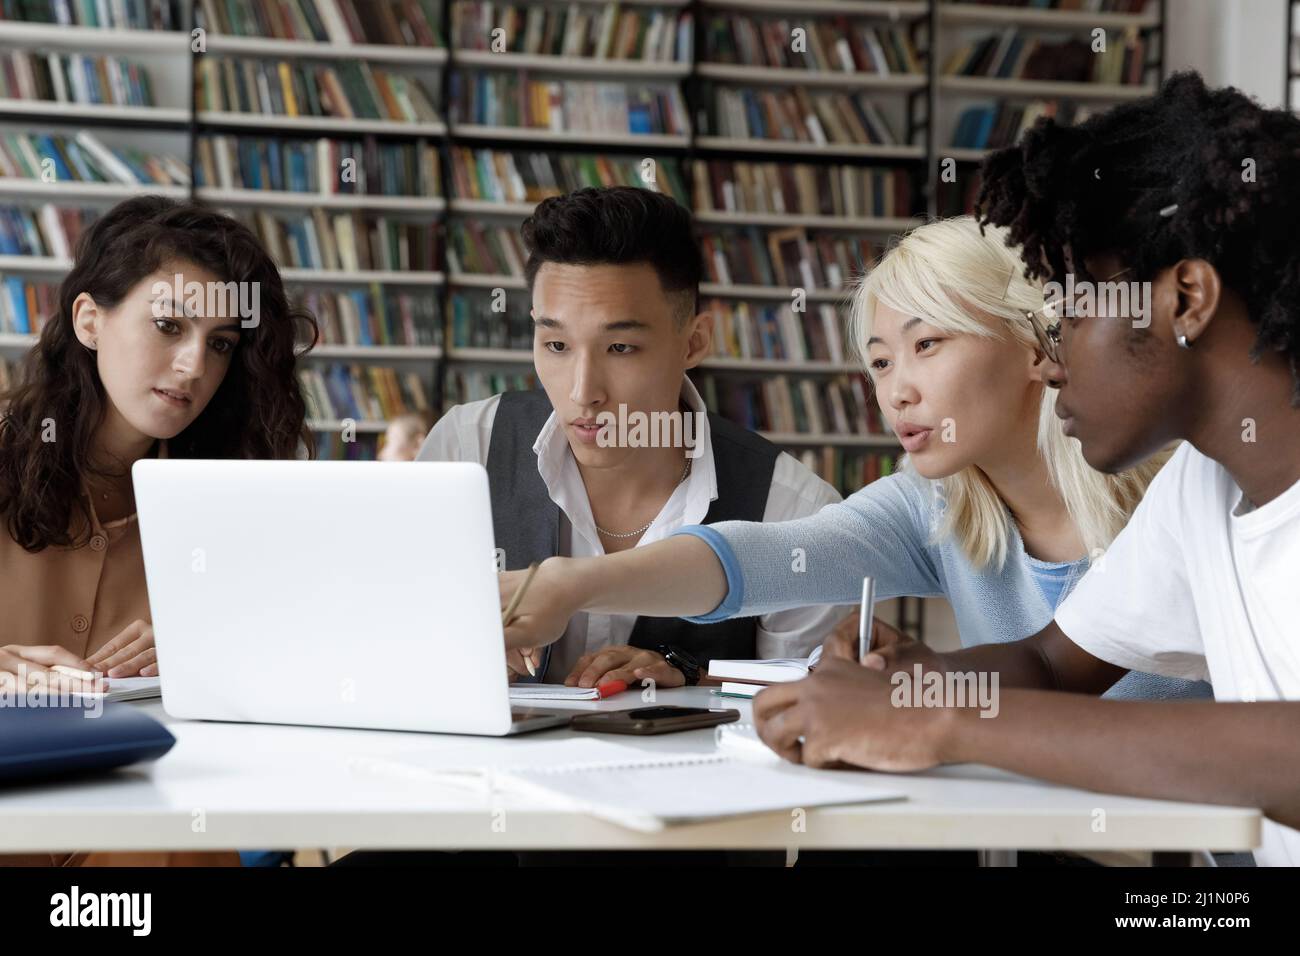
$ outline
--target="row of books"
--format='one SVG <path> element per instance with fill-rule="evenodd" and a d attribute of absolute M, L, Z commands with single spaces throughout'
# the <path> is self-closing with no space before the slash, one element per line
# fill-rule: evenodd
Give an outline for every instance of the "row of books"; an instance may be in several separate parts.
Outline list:
<path fill-rule="evenodd" d="M 555 80 L 534 79 L 525 73 L 484 71 L 469 73 L 457 70 L 451 74 L 449 104 L 453 122 L 558 131 L 688 135 L 689 131 L 688 114 L 680 91 L 676 85 L 624 83 L 573 79 Z"/>
<path fill-rule="evenodd" d="M 812 20 L 760 19 L 732 14 L 712 15 L 704 23 L 705 48 L 709 62 L 826 72 L 878 74 L 919 74 L 923 72 L 921 58 L 906 27 L 850 20 L 843 16 Z M 804 42 L 797 44 L 792 40 L 801 29 Z"/>
<path fill-rule="evenodd" d="M 451 341 L 454 348 L 511 349 L 530 356 L 533 344 L 533 326 L 526 292 L 508 292 L 504 301 L 505 311 L 493 311 L 493 302 L 490 296 L 472 292 L 455 292 L 450 299 Z"/>
<path fill-rule="evenodd" d="M 713 298 L 702 303 L 701 308 L 714 316 L 713 353 L 715 357 L 799 362 L 814 361 L 845 362 L 841 316 L 833 305 L 821 304 L 797 314 L 789 305 L 739 303 Z M 489 296 L 456 292 L 450 302 L 452 348 L 510 349 L 519 352 L 521 356 L 531 355 L 534 334 L 525 294 L 505 298 L 505 311 L 494 311 Z"/>
<path fill-rule="evenodd" d="M 727 137 L 765 139 L 826 144 L 892 145 L 898 141 L 866 91 L 810 91 L 797 86 L 790 90 L 729 87 L 705 85 L 705 102 L 710 104 L 706 133 Z"/>
<path fill-rule="evenodd" d="M 175 156 L 154 150 L 145 151 L 129 147 L 109 147 L 89 131 L 83 130 L 73 136 L 16 132 L 0 133 L 0 177 L 17 177 L 50 181 L 51 174 L 55 181 L 167 185 L 188 185 L 190 181 L 189 165 Z"/>
<path fill-rule="evenodd" d="M 845 362 L 841 315 L 834 305 L 823 303 L 796 313 L 789 304 L 755 304 L 714 299 L 701 306 L 712 314 L 714 322 L 713 353 L 716 357 L 772 360 Z"/>
<path fill-rule="evenodd" d="M 380 141 L 369 135 L 359 140 L 311 139 L 224 135 L 203 135 L 197 140 L 195 175 L 199 186 L 339 195 L 439 196 L 441 192 L 440 154 L 436 146 L 421 138 L 412 142 Z"/>
<path fill-rule="evenodd" d="M 435 271 L 439 268 L 440 239 L 435 224 L 368 215 L 357 211 L 330 213 L 317 208 L 302 214 L 274 214 L 266 210 L 242 211 L 236 215 L 254 231 L 280 267 L 316 270 Z"/>
<path fill-rule="evenodd" d="M 874 435 L 887 434 L 880 412 L 861 375 L 839 376 L 831 379 L 791 378 L 781 374 L 750 381 L 737 376 L 706 373 L 692 376 L 709 409 L 750 430 L 810 435 Z"/>
<path fill-rule="evenodd" d="M 845 497 L 873 482 L 894 473 L 898 469 L 902 456 L 897 453 L 874 450 L 824 446 L 817 449 L 804 449 L 795 455 L 804 465 L 834 487 Z"/>
<path fill-rule="evenodd" d="M 943 73 L 951 75 L 1130 85 L 1141 85 L 1145 69 L 1146 43 L 1135 27 L 1126 28 L 1119 36 L 1108 36 L 1104 51 L 1094 52 L 1091 42 L 1078 37 L 1052 42 L 1039 38 L 1027 38 L 1014 26 L 1003 31 L 966 45 L 954 53 L 945 64 Z"/>
<path fill-rule="evenodd" d="M 61 207 L 46 203 L 35 209 L 0 205 L 0 255 L 42 256 L 69 259 L 82 233 L 99 215 L 99 210 Z"/>
<path fill-rule="evenodd" d="M 452 368 L 447 371 L 444 389 L 444 400 L 447 405 L 460 404 L 481 400 L 506 391 L 520 391 L 538 388 L 538 381 L 535 373 L 517 371 L 509 372 L 487 369 L 465 368 Z"/>
<path fill-rule="evenodd" d="M 318 419 L 366 421 L 387 420 L 413 412 L 431 412 L 431 407 L 425 384 L 415 371 L 400 373 L 389 367 L 351 363 L 323 363 L 315 366 L 300 366 L 297 373 L 308 407 L 308 417 Z"/>
<path fill-rule="evenodd" d="M 1013 102 L 1001 101 L 969 107 L 961 113 L 954 129 L 951 145 L 960 148 L 993 149 L 1015 144 L 1024 132 L 1042 117 L 1052 117 L 1064 125 L 1082 122 L 1096 111 L 1093 107 L 1072 101 L 1043 100 Z"/>
<path fill-rule="evenodd" d="M 75 0 L 0 0 L 0 20 L 5 20 L 87 27 L 147 30 L 181 30 L 185 24 L 184 12 L 188 5 L 181 0 Z"/>
<path fill-rule="evenodd" d="M 374 461 L 377 455 L 380 433 L 359 432 L 346 435 L 340 431 L 325 431 L 314 434 L 316 458 L 320 460 L 363 461 Z"/>
<path fill-rule="evenodd" d="M 436 298 L 429 295 L 381 289 L 376 283 L 365 289 L 335 290 L 304 289 L 294 296 L 295 302 L 312 313 L 317 320 L 322 344 L 360 346 L 385 345 L 412 346 L 432 346 L 442 343 Z"/>
<path fill-rule="evenodd" d="M 363 61 L 335 60 L 330 63 L 320 62 L 260 60 L 205 56 L 198 61 L 196 98 L 200 110 L 270 114 L 291 117 L 324 117 L 438 123 L 436 81 L 427 86 L 425 78 L 375 67 Z"/>
<path fill-rule="evenodd" d="M 384 44 L 431 47 L 443 45 L 440 34 L 441 16 L 438 5 L 432 0 L 278 0 L 274 4 L 262 0 L 197 0 L 196 15 L 198 25 L 213 33 L 340 44 Z"/>
<path fill-rule="evenodd" d="M 51 52 L 45 53 L 12 50 L 0 52 L 0 98 L 9 98 L 95 105 L 155 106 L 153 88 L 146 70 L 136 63 L 117 56 Z"/>
<path fill-rule="evenodd" d="M 447 261 L 451 274 L 486 274 L 522 277 L 527 256 L 517 225 L 495 225 L 479 220 L 454 220 L 448 226 Z"/>
<path fill-rule="evenodd" d="M 1145 10 L 1149 0 L 944 0 L 949 3 L 1001 7 L 1019 7 L 1049 10 L 1139 14 Z"/>
<path fill-rule="evenodd" d="M 875 259 L 876 249 L 871 241 L 855 235 L 809 232 L 800 228 L 765 231 L 750 227 L 740 230 L 701 231 L 700 240 L 704 252 L 706 281 L 727 285 L 759 285 L 811 291 L 841 289 Z"/>
<path fill-rule="evenodd" d="M 740 231 L 705 230 L 700 236 L 705 258 L 707 281 L 724 284 L 746 284 L 809 289 L 841 289 L 874 258 L 875 250 L 870 241 L 851 235 L 827 233 L 809 234 L 800 228 L 762 232 L 755 227 Z M 493 225 L 474 220 L 450 223 L 447 255 L 450 272 L 522 277 L 527 254 L 515 225 Z"/>
<path fill-rule="evenodd" d="M 586 6 L 550 7 L 538 4 L 478 2 L 455 2 L 451 9 L 451 34 L 454 47 L 461 49 L 584 58 L 689 63 L 693 55 L 693 17 L 689 11 L 677 13 L 656 9 L 630 9 L 615 3 Z M 499 29 L 504 42 L 494 41 L 494 35 Z"/>
<path fill-rule="evenodd" d="M 712 160 L 692 164 L 694 207 L 696 211 L 822 215 L 845 217 L 891 217 L 912 215 L 912 181 L 909 171 L 858 166 Z"/>
<path fill-rule="evenodd" d="M 40 332 L 47 318 L 56 313 L 58 301 L 58 285 L 47 282 L 32 281 L 16 276 L 5 276 L 0 291 L 0 333 L 13 334 L 36 334 Z"/>
<path fill-rule="evenodd" d="M 680 165 L 675 159 L 650 159 L 621 155 L 511 151 L 453 146 L 450 151 L 451 175 L 454 194 L 459 198 L 515 203 L 521 202 L 536 203 L 550 196 L 561 195 L 582 187 L 621 185 L 647 186 L 647 175 L 652 176 L 655 189 L 686 205 L 688 196 Z"/>

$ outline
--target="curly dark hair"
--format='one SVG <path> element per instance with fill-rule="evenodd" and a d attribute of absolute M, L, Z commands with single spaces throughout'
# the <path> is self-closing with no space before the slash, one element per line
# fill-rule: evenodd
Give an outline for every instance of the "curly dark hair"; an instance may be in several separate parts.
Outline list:
<path fill-rule="evenodd" d="M 679 326 L 699 311 L 699 288 L 704 272 L 702 248 L 695 233 L 691 211 L 664 194 L 635 186 L 585 187 L 570 193 L 542 200 L 521 226 L 521 237 L 529 253 L 524 275 L 531 293 L 537 272 L 545 261 L 577 265 L 649 263 L 654 269 L 666 294 L 687 293 L 676 313 Z"/>
<path fill-rule="evenodd" d="M 313 316 L 290 305 L 277 268 L 254 234 L 235 220 L 200 204 L 146 195 L 121 202 L 98 219 L 78 240 L 73 266 L 58 289 L 58 313 L 48 318 L 35 345 L 26 355 L 16 386 L 0 398 L 0 508 L 9 534 L 30 553 L 52 546 L 76 546 L 73 517 L 82 516 L 78 526 L 88 530 L 90 515 L 81 492 L 84 478 L 95 471 L 89 459 L 92 440 L 107 405 L 94 354 L 80 344 L 73 327 L 72 306 L 79 294 L 88 293 L 102 309 L 118 306 L 138 283 L 171 260 L 204 267 L 225 282 L 260 282 L 259 325 L 240 330 L 240 340 L 221 385 L 197 419 L 167 443 L 171 458 L 293 458 L 301 442 L 314 455 L 313 439 L 305 424 L 306 408 L 295 373 L 295 343 L 315 343 L 318 331 Z M 58 441 L 42 441 L 42 422 L 50 417 L 58 424 Z"/>
<path fill-rule="evenodd" d="M 1241 296 L 1258 331 L 1251 359 L 1271 350 L 1286 355 L 1295 384 L 1291 404 L 1300 406 L 1300 254 L 1294 231 L 1300 219 L 1300 118 L 1286 111 L 1265 109 L 1235 88 L 1208 89 L 1197 72 L 1173 74 L 1155 95 L 1118 106 L 1070 128 L 1044 118 L 1026 132 L 1020 143 L 987 156 L 975 212 L 980 221 L 1009 228 L 1008 243 L 1021 246 L 1027 276 L 1047 280 L 1070 271 L 1086 276 L 1083 258 L 1098 253 L 1117 253 L 1142 281 L 1183 259 L 1200 258 L 1212 264 L 1228 287 Z"/>

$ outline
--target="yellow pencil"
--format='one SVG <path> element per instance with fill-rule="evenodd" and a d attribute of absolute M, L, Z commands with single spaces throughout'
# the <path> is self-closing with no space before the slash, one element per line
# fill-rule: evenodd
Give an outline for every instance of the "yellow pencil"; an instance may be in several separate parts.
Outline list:
<path fill-rule="evenodd" d="M 534 561 L 530 565 L 526 576 L 522 584 L 512 597 L 502 615 L 502 622 L 503 628 L 511 622 L 518 607 L 526 591 L 534 577 L 539 567 L 539 562 Z M 530 676 L 536 676 L 536 670 L 530 657 L 521 653 Z"/>

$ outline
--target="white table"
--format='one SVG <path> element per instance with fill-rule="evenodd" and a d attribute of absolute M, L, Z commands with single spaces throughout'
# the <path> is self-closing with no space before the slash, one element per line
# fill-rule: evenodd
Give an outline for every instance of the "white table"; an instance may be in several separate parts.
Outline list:
<path fill-rule="evenodd" d="M 479 849 L 690 848 L 890 848 L 1238 851 L 1259 846 L 1261 817 L 1259 810 L 1111 796 L 1042 783 L 982 766 L 960 765 L 909 775 L 869 774 L 879 786 L 908 793 L 905 801 L 808 810 L 804 832 L 796 832 L 789 813 L 768 814 L 643 833 L 576 813 L 559 812 L 518 797 L 479 794 L 381 770 L 382 763 L 404 755 L 454 748 L 490 763 L 525 741 L 559 739 L 572 733 L 564 728 L 509 739 L 171 720 L 156 701 L 134 704 L 166 722 L 178 744 L 158 762 L 90 780 L 0 790 L 0 852 L 331 847 Z M 714 750 L 712 729 L 654 737 L 607 736 L 603 739 L 653 750 Z M 703 687 L 659 691 L 657 703 L 735 707 L 750 720 L 749 701 L 719 699 Z M 620 709 L 641 705 L 638 696 L 628 693 L 608 701 L 562 705 L 576 709 Z"/>

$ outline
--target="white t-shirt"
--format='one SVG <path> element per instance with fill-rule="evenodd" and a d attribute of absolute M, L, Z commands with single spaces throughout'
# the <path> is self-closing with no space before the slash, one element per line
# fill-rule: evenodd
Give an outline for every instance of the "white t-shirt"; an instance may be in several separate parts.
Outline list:
<path fill-rule="evenodd" d="M 1056 623 L 1070 639 L 1096 657 L 1122 667 L 1183 678 L 1210 680 L 1218 701 L 1300 701 L 1300 481 L 1264 506 L 1253 509 L 1223 466 L 1185 443 L 1157 475 L 1126 527 L 1056 612 Z M 1254 854 L 1259 865 L 1300 865 L 1300 832 L 1265 820 L 1261 848 Z"/>

